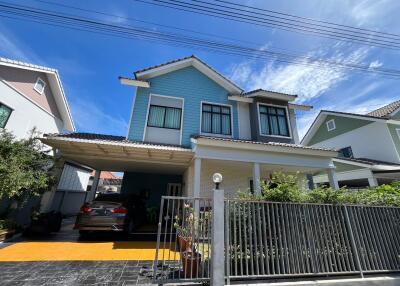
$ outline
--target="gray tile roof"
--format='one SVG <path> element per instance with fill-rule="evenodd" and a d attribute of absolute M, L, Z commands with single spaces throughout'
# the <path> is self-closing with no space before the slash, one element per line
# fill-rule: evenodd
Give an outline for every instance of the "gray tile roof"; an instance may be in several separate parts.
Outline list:
<path fill-rule="evenodd" d="M 375 110 L 368 113 L 366 114 L 372 116 L 379 117 L 384 118 L 382 117 L 387 117 L 392 113 L 398 109 L 400 108 L 400 100 L 398 100 L 396 101 L 391 103 Z"/>
<path fill-rule="evenodd" d="M 248 140 L 217 137 L 208 136 L 202 135 L 196 135 L 191 137 L 194 138 L 202 138 L 214 140 L 230 142 L 247 143 L 261 145 L 275 146 L 284 147 L 294 148 L 299 149 L 303 149 L 321 151 L 331 151 L 336 152 L 337 150 L 326 148 L 322 148 L 312 147 L 296 144 L 283 143 L 273 142 L 265 142 Z"/>

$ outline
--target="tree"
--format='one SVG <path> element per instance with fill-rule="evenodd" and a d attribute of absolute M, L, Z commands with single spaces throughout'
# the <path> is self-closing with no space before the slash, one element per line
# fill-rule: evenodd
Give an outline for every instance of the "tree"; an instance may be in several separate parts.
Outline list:
<path fill-rule="evenodd" d="M 52 156 L 48 155 L 48 152 L 44 151 L 44 146 L 37 138 L 38 133 L 32 129 L 31 136 L 27 139 L 17 140 L 11 133 L 1 129 L 0 134 L 0 199 L 6 198 L 17 201 L 19 205 L 25 200 L 33 196 L 38 196 L 50 188 L 54 182 L 53 176 L 50 171 L 54 164 Z"/>

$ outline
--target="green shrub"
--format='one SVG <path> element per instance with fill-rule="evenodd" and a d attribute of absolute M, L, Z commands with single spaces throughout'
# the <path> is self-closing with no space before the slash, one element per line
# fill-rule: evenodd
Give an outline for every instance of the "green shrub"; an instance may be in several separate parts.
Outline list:
<path fill-rule="evenodd" d="M 367 188 L 360 190 L 354 190 L 343 188 L 336 190 L 329 187 L 317 187 L 311 191 L 304 188 L 304 183 L 299 179 L 298 174 L 287 174 L 280 172 L 272 174 L 271 179 L 261 184 L 261 196 L 254 195 L 249 192 L 239 191 L 237 198 L 244 200 L 261 200 L 279 202 L 314 203 L 327 204 L 355 204 L 368 205 L 391 206 L 400 207 L 400 182 L 394 182 L 389 185 L 382 185 L 372 188 Z"/>

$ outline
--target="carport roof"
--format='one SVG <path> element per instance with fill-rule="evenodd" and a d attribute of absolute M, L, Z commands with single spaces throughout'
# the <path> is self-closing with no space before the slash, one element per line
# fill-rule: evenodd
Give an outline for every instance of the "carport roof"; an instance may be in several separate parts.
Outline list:
<path fill-rule="evenodd" d="M 46 134 L 40 141 L 61 151 L 64 158 L 69 161 L 87 166 L 97 170 L 118 171 L 131 171 L 169 173 L 179 173 L 184 171 L 191 161 L 194 154 L 191 149 L 179 146 L 158 144 L 147 143 L 128 140 L 122 136 L 87 133 L 73 133 L 69 134 Z"/>

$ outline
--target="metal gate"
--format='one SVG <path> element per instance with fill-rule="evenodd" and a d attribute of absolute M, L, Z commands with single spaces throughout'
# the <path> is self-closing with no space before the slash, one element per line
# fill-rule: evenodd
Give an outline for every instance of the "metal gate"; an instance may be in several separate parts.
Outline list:
<path fill-rule="evenodd" d="M 163 196 L 161 200 L 160 214 L 159 217 L 156 255 L 153 266 L 153 282 L 159 284 L 170 282 L 183 281 L 204 281 L 209 280 L 210 276 L 211 240 L 211 199 L 203 198 L 193 198 L 169 196 Z"/>

